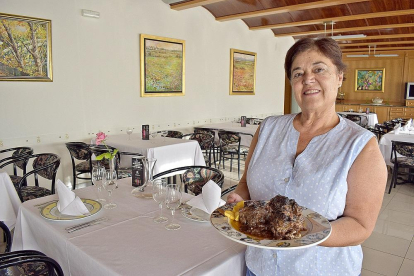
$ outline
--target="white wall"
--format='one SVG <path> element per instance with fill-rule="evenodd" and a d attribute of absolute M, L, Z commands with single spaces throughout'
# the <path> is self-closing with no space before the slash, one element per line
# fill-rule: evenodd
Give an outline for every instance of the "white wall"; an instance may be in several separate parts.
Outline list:
<path fill-rule="evenodd" d="M 70 157 L 63 143 L 70 141 L 88 140 L 99 130 L 114 133 L 124 133 L 127 127 L 133 127 L 138 131 L 142 124 L 150 124 L 152 129 L 167 129 L 189 127 L 206 122 L 226 121 L 242 115 L 253 116 L 264 116 L 283 113 L 284 91 L 284 75 L 283 64 L 286 51 L 294 42 L 292 38 L 275 38 L 270 30 L 262 31 L 250 31 L 241 20 L 219 23 L 209 12 L 201 7 L 178 12 L 170 9 L 169 5 L 157 0 L 0 0 L 0 12 L 52 20 L 53 82 L 20 82 L 0 81 L 0 149 L 26 145 L 33 146 L 36 152 L 55 152 L 61 156 L 62 162 L 58 177 L 68 182 L 71 174 Z M 140 33 L 186 40 L 186 71 L 185 96 L 144 98 L 140 96 L 139 38 Z M 229 76 L 230 48 L 257 52 L 256 96 L 229 96 Z M 97 19 L 81 17 L 81 8 L 100 12 L 101 17 Z"/>

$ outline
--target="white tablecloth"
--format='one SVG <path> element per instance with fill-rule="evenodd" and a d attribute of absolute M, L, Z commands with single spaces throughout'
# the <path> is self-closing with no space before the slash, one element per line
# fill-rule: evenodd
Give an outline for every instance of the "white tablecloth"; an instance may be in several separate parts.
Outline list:
<path fill-rule="evenodd" d="M 181 229 L 174 231 L 167 231 L 164 224 L 153 223 L 152 217 L 159 214 L 158 204 L 151 199 L 137 198 L 130 194 L 132 187 L 130 178 L 119 180 L 119 188 L 113 192 L 114 202 L 118 204 L 117 208 L 110 210 L 103 209 L 92 217 L 76 221 L 52 221 L 42 218 L 39 209 L 33 206 L 57 197 L 57 195 L 31 200 L 23 203 L 19 213 L 14 236 L 13 250 L 29 249 L 38 250 L 53 258 L 61 265 L 65 275 L 166 275 L 245 275 L 244 253 L 246 246 L 231 241 L 217 232 L 209 222 L 195 222 L 184 217 L 177 211 L 174 220 L 181 225 Z M 63 228 L 97 218 L 105 215 L 109 220 L 100 224 L 88 227 L 68 234 Z M 94 198 L 94 186 L 82 189 L 78 189 L 74 192 L 82 198 Z M 171 214 L 164 209 L 164 214 L 171 219 Z"/>
<path fill-rule="evenodd" d="M 367 114 L 365 113 L 347 112 L 338 112 L 338 114 L 353 115 L 359 115 L 363 118 L 361 118 L 362 124 L 366 124 L 366 122 L 368 126 L 375 126 L 375 124 L 378 124 L 378 118 L 376 113 L 371 113 Z"/>
<path fill-rule="evenodd" d="M 386 134 L 381 137 L 379 144 L 380 150 L 382 154 L 387 165 L 392 166 L 394 165 L 390 162 L 390 161 L 392 146 L 391 140 L 392 141 L 398 141 L 409 142 L 414 143 L 414 132 L 412 131 L 409 132 L 410 134 L 405 133 L 401 134 L 401 133 L 397 135 L 393 131 L 391 132 Z"/>
<path fill-rule="evenodd" d="M 154 175 L 161 172 L 171 169 L 184 166 L 191 166 L 195 165 L 200 166 L 205 166 L 205 162 L 202 151 L 197 141 L 172 138 L 157 137 L 154 139 L 150 137 L 150 140 L 142 140 L 140 134 L 131 134 L 130 141 L 127 134 L 115 135 L 108 136 L 106 143 L 110 146 L 117 148 L 120 151 L 138 153 L 149 158 L 156 158 L 157 160 L 154 170 Z M 131 166 L 131 156 L 123 156 L 121 159 L 121 166 Z"/>
<path fill-rule="evenodd" d="M 235 123 L 228 122 L 224 123 L 219 123 L 203 125 L 200 127 L 204 128 L 208 128 L 215 129 L 217 134 L 218 130 L 223 130 L 249 134 L 247 135 L 241 135 L 241 145 L 248 146 L 250 146 L 253 137 L 255 133 L 258 128 L 258 125 L 253 125 L 247 124 L 246 127 L 241 127 L 241 123 Z M 218 136 L 216 134 L 216 140 L 218 140 Z"/>
<path fill-rule="evenodd" d="M 21 203 L 20 199 L 14 186 L 9 176 L 6 172 L 0 172 L 0 203 L 1 201 L 0 208 L 0 221 L 3 221 L 8 227 L 10 229 L 14 228 L 16 220 Z"/>

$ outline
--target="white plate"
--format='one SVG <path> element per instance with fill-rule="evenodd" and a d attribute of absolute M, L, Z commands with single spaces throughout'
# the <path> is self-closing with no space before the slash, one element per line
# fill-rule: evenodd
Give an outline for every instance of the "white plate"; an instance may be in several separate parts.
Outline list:
<path fill-rule="evenodd" d="M 197 208 L 184 204 L 182 207 L 181 212 L 183 216 L 191 220 L 199 222 L 209 222 L 210 220 L 210 215 L 207 213 Z"/>
<path fill-rule="evenodd" d="M 302 232 L 302 237 L 298 239 L 288 240 L 271 240 L 252 236 L 236 230 L 238 222 L 233 221 L 223 215 L 225 210 L 232 210 L 236 203 L 231 203 L 218 208 L 211 214 L 210 220 L 212 225 L 223 235 L 227 238 L 240 243 L 251 246 L 268 249 L 289 250 L 296 249 L 300 249 L 317 245 L 327 239 L 331 233 L 331 226 L 328 220 L 320 214 L 309 209 L 305 208 L 302 213 L 305 218 L 305 222 L 307 230 Z"/>
<path fill-rule="evenodd" d="M 89 215 L 79 216 L 73 216 L 65 215 L 60 213 L 57 207 L 57 202 L 53 202 L 49 204 L 42 208 L 40 214 L 41 212 L 42 218 L 43 217 L 50 220 L 56 220 L 60 221 L 64 220 L 65 221 L 82 219 L 93 215 L 99 212 L 102 208 L 102 207 L 101 203 L 95 200 L 89 199 L 81 199 L 89 211 L 90 213 Z"/>

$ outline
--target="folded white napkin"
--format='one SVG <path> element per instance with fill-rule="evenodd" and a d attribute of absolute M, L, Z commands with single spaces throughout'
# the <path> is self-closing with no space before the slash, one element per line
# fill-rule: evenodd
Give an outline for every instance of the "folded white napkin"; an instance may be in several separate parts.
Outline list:
<path fill-rule="evenodd" d="M 56 185 L 56 189 L 59 199 L 57 203 L 57 207 L 60 213 L 62 214 L 76 216 L 86 215 L 89 214 L 89 211 L 79 197 L 66 186 L 62 181 L 58 179 Z"/>
<path fill-rule="evenodd" d="M 214 181 L 210 180 L 203 186 L 202 190 L 202 194 L 199 195 L 193 198 L 189 201 L 186 203 L 189 205 L 199 209 L 209 214 L 210 214 L 217 208 L 224 205 L 225 203 L 226 202 L 221 199 L 221 189 Z"/>

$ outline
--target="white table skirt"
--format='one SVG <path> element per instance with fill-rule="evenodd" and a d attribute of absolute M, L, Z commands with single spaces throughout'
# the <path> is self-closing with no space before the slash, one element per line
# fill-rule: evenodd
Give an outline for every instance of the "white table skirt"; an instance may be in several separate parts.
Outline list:
<path fill-rule="evenodd" d="M 386 134 L 381 137 L 379 144 L 380 150 L 382 154 L 387 165 L 392 166 L 394 165 L 390 162 L 391 153 L 392 149 L 392 145 L 391 141 L 398 141 L 409 142 L 414 143 L 414 132 L 408 132 L 411 134 L 395 134 L 392 130 L 392 132 Z"/>
<path fill-rule="evenodd" d="M 9 176 L 6 172 L 0 172 L 0 203 L 1 201 L 0 208 L 0 221 L 3 221 L 8 227 L 10 229 L 14 228 L 16 220 L 21 203 L 20 199 L 14 186 Z"/>
<path fill-rule="evenodd" d="M 233 123 L 228 122 L 224 123 L 219 123 L 203 125 L 200 127 L 205 128 L 218 129 L 222 130 L 250 134 L 248 135 L 241 135 L 241 145 L 248 146 L 250 146 L 253 137 L 258 128 L 258 125 L 253 125 L 247 124 L 246 127 L 241 127 L 241 123 Z M 217 134 L 218 130 L 216 130 L 216 141 L 218 141 L 218 136 Z"/>
<path fill-rule="evenodd" d="M 378 123 L 378 118 L 376 113 L 371 113 L 367 114 L 365 113 L 347 112 L 337 112 L 338 114 L 353 115 L 360 115 L 362 118 L 362 124 L 368 123 L 366 124 L 369 126 L 370 126 L 374 127 L 376 123 L 377 125 Z M 363 120 L 365 119 L 366 121 Z"/>
<path fill-rule="evenodd" d="M 108 145 L 116 148 L 121 151 L 138 153 L 149 158 L 156 158 L 157 160 L 154 169 L 154 175 L 161 172 L 175 168 L 185 166 L 206 166 L 205 161 L 200 147 L 197 141 L 171 138 L 158 137 L 154 139 L 150 137 L 150 140 L 142 140 L 140 134 L 131 134 L 130 140 L 126 134 L 121 135 L 116 135 L 108 136 L 107 141 Z M 121 167 L 131 166 L 131 156 L 123 156 L 121 159 Z"/>
<path fill-rule="evenodd" d="M 118 204 L 117 208 L 110 210 L 103 209 L 98 213 L 90 218 L 71 222 L 46 220 L 40 216 L 40 210 L 33 205 L 58 197 L 54 195 L 25 202 L 21 206 L 15 231 L 13 246 L 13 250 L 31 249 L 40 251 L 53 258 L 61 265 L 65 275 L 206 275 L 245 275 L 244 253 L 246 246 L 230 241 L 217 232 L 210 223 L 202 223 L 189 220 L 182 216 L 180 212 L 176 212 L 175 219 L 182 227 L 177 231 L 169 231 L 164 228 L 166 224 L 157 224 L 152 221 L 152 217 L 158 215 L 159 211 L 157 203 L 151 199 L 135 198 L 129 193 L 132 189 L 130 178 L 119 180 L 119 188 L 114 191 L 113 196 L 114 202 Z M 63 228 L 97 218 L 105 215 L 109 220 L 100 224 L 88 227 L 69 234 Z M 94 186 L 75 190 L 76 194 L 82 198 L 95 198 Z M 164 214 L 171 219 L 171 214 L 164 209 Z"/>

